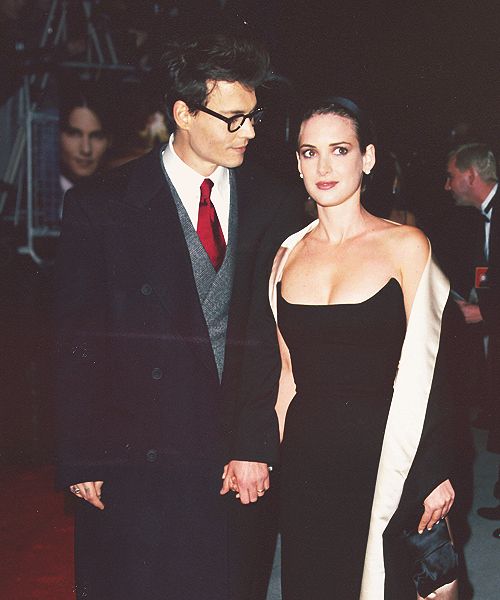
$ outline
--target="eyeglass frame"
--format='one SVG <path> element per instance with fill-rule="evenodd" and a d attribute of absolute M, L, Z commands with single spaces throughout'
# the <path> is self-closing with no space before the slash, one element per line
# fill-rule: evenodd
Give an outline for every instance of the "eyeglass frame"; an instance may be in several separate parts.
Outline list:
<path fill-rule="evenodd" d="M 195 109 L 217 118 L 223 121 L 227 124 L 228 132 L 233 133 L 239 130 L 244 124 L 247 119 L 253 120 L 258 112 L 260 117 L 263 114 L 265 109 L 262 107 L 258 107 L 253 110 L 249 113 L 245 114 L 237 114 L 230 117 L 227 117 L 208 108 L 204 106 L 199 105 L 194 107 Z M 231 130 L 231 123 L 238 119 L 242 119 L 241 124 L 235 129 Z"/>

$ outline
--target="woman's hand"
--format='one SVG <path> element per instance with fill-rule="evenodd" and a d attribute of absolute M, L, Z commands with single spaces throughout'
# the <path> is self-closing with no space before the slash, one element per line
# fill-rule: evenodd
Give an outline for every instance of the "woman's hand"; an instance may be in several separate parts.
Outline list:
<path fill-rule="evenodd" d="M 436 523 L 447 515 L 454 501 L 455 493 L 450 481 L 446 480 L 437 486 L 424 501 L 424 512 L 418 526 L 418 532 L 422 534 L 426 527 L 429 531 Z"/>
<path fill-rule="evenodd" d="M 231 491 L 235 492 L 237 497 L 242 504 L 246 504 L 253 503 L 263 496 L 270 486 L 269 471 L 266 463 L 233 460 L 225 466 L 223 473 L 223 484 L 219 494 L 223 495 Z"/>

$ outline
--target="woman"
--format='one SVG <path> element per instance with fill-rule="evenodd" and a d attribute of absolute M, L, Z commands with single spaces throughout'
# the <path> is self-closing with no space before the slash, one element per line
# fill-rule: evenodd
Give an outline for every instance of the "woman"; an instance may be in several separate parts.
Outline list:
<path fill-rule="evenodd" d="M 431 260 L 428 240 L 419 230 L 374 217 L 360 205 L 363 178 L 375 166 L 375 150 L 368 120 L 352 101 L 337 98 L 313 106 L 303 117 L 299 135 L 297 157 L 300 176 L 318 209 L 318 220 L 286 240 L 279 250 L 274 263 L 270 289 L 271 301 L 278 322 L 282 369 L 277 410 L 282 427 L 286 412 L 282 453 L 282 576 L 283 600 L 381 599 L 403 600 L 416 598 L 409 555 L 404 551 L 403 530 L 417 528 L 421 537 L 449 513 L 455 495 L 449 479 L 450 459 L 442 419 L 444 405 L 437 400 L 442 394 L 442 353 L 437 361 L 442 317 L 449 290 L 448 282 Z"/>
<path fill-rule="evenodd" d="M 95 174 L 102 165 L 105 155 L 111 144 L 111 136 L 107 122 L 105 110 L 97 98 L 92 98 L 79 91 L 73 91 L 64 98 L 60 108 L 60 134 L 59 138 L 60 162 L 60 183 L 64 192 L 71 188 L 76 182 Z"/>

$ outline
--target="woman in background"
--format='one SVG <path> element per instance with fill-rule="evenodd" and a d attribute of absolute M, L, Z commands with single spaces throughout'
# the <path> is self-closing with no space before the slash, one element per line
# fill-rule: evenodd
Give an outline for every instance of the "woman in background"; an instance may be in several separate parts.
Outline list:
<path fill-rule="evenodd" d="M 102 165 L 107 151 L 111 144 L 112 139 L 103 103 L 97 96 L 80 91 L 65 91 L 60 108 L 60 126 L 59 143 L 60 165 L 60 184 L 64 193 L 77 182 L 95 174 Z"/>
<path fill-rule="evenodd" d="M 401 539 L 403 530 L 416 529 L 424 537 L 449 513 L 455 495 L 449 479 L 451 458 L 448 438 L 441 424 L 446 413 L 441 397 L 445 395 L 437 369 L 441 322 L 449 290 L 448 282 L 431 259 L 428 239 L 418 230 L 369 215 L 360 202 L 363 178 L 375 166 L 375 152 L 370 124 L 364 113 L 350 100 L 337 98 L 312 105 L 302 119 L 297 150 L 298 168 L 307 192 L 317 205 L 319 219 L 285 241 L 276 256 L 270 285 L 271 301 L 278 322 L 282 369 L 277 410 L 282 428 L 286 416 L 282 454 L 282 574 L 283 600 L 355 600 L 416 600 L 411 561 Z"/>

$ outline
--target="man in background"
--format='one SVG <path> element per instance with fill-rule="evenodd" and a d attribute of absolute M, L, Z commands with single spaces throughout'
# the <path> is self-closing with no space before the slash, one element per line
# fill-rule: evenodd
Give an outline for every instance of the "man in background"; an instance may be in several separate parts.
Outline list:
<path fill-rule="evenodd" d="M 500 454 L 500 213 L 496 162 L 494 154 L 486 145 L 478 143 L 469 143 L 458 147 L 448 154 L 447 173 L 445 189 L 450 192 L 458 205 L 475 207 L 482 215 L 484 223 L 480 231 L 476 260 L 469 272 L 469 279 L 471 292 L 468 298 L 456 297 L 456 301 L 468 326 L 482 325 L 483 345 L 486 362 L 486 403 L 484 408 L 486 420 L 489 424 L 488 450 Z M 479 508 L 478 513 L 488 519 L 500 520 L 500 504 L 494 508 Z M 494 491 L 495 496 L 500 500 L 500 469 Z M 492 535 L 500 539 L 500 529 L 496 529 Z"/>

